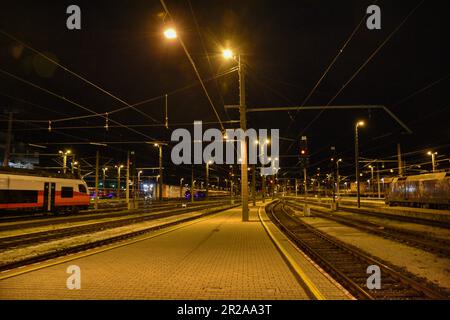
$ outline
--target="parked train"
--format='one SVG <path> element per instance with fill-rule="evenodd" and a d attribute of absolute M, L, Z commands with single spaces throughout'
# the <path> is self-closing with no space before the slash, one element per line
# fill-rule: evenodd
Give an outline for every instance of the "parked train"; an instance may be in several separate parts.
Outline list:
<path fill-rule="evenodd" d="M 27 170 L 13 171 L 15 170 L 2 169 L 0 172 L 0 210 L 4 211 L 9 210 L 30 210 L 54 212 L 63 211 L 77 211 L 81 209 L 87 209 L 90 202 L 87 185 L 83 180 L 73 177 L 61 175 L 55 175 Z"/>
<path fill-rule="evenodd" d="M 396 205 L 441 209 L 450 209 L 450 173 L 442 172 L 438 173 L 434 173 L 394 178 L 386 195 L 385 200 L 386 204 L 391 205 Z"/>
<path fill-rule="evenodd" d="M 230 195 L 229 191 L 219 190 L 208 190 L 208 196 L 209 198 L 220 197 L 225 197 Z M 198 200 L 207 198 L 206 197 L 206 190 L 204 189 L 200 190 L 196 190 L 194 193 L 194 199 L 198 199 Z M 191 199 L 191 194 L 190 190 L 187 190 L 185 193 L 185 199 Z"/>

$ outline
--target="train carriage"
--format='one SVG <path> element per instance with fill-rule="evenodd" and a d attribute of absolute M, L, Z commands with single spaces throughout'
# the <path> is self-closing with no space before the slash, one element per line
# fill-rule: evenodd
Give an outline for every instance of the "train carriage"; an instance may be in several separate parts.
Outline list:
<path fill-rule="evenodd" d="M 59 211 L 75 211 L 88 208 L 90 201 L 87 185 L 83 180 L 72 177 L 64 176 L 53 176 L 36 173 L 26 172 L 0 171 L 0 210 L 30 210 L 54 212 Z"/>
<path fill-rule="evenodd" d="M 392 183 L 386 196 L 386 203 L 389 205 L 396 205 L 433 208 L 442 209 L 446 209 L 450 208 L 450 173 L 442 172 L 434 173 L 403 177 L 394 178 Z"/>

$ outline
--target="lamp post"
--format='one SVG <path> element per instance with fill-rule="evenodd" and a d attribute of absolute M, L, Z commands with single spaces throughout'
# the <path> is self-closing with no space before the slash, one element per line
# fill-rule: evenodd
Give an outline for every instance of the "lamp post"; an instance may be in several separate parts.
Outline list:
<path fill-rule="evenodd" d="M 381 197 L 381 193 L 380 178 L 379 171 L 380 173 L 379 167 L 377 162 L 377 186 L 378 196 L 379 200 Z"/>
<path fill-rule="evenodd" d="M 209 192 L 209 165 L 213 163 L 211 162 L 213 161 L 209 160 L 206 163 L 206 173 L 205 182 L 206 186 L 205 195 L 205 200 L 208 200 Z"/>
<path fill-rule="evenodd" d="M 115 168 L 117 168 L 117 197 L 119 201 L 120 199 L 120 179 L 121 169 L 125 166 L 121 165 L 116 165 Z"/>
<path fill-rule="evenodd" d="M 60 149 L 59 154 L 61 154 L 63 158 L 63 173 L 66 174 L 67 172 L 67 156 L 71 154 L 71 150 L 67 150 L 63 152 L 63 150 L 62 152 Z"/>
<path fill-rule="evenodd" d="M 180 181 L 180 199 L 184 198 L 183 197 L 182 195 L 183 183 L 184 178 L 181 178 Z"/>
<path fill-rule="evenodd" d="M 357 207 L 360 208 L 360 185 L 359 166 L 359 151 L 358 132 L 358 127 L 360 127 L 364 126 L 364 122 L 362 121 L 358 121 L 355 126 L 355 159 L 356 175 L 357 195 Z"/>
<path fill-rule="evenodd" d="M 102 184 L 104 190 L 106 186 L 105 184 L 106 172 L 108 169 L 107 167 L 103 167 L 102 170 L 103 174 L 102 179 Z"/>
<path fill-rule="evenodd" d="M 370 192 L 374 191 L 371 189 L 375 189 L 373 188 L 374 174 L 374 167 L 371 165 L 369 165 L 369 167 L 371 171 L 371 176 L 369 192 Z"/>
<path fill-rule="evenodd" d="M 437 156 L 437 152 L 428 151 L 427 154 L 431 156 L 432 158 L 432 171 L 433 173 L 436 171 L 435 158 L 436 154 Z"/>
<path fill-rule="evenodd" d="M 336 168 L 337 184 L 336 188 L 337 192 L 336 192 L 337 194 L 338 199 L 340 195 L 340 182 L 339 167 L 339 163 L 342 162 L 342 159 L 338 159 L 336 163 Z"/>
<path fill-rule="evenodd" d="M 162 201 L 163 195 L 163 180 L 162 159 L 163 156 L 162 151 L 162 144 L 160 143 L 156 143 L 153 145 L 159 149 L 159 188 L 159 201 Z"/>
<path fill-rule="evenodd" d="M 249 221 L 248 202 L 248 185 L 247 154 L 247 143 L 245 137 L 241 141 L 241 149 L 242 153 L 241 158 L 241 186 L 242 208 L 242 221 Z M 237 57 L 238 68 L 239 86 L 239 92 L 240 100 L 239 104 L 240 118 L 240 124 L 241 128 L 245 133 L 246 129 L 246 107 L 245 84 L 245 72 L 244 67 L 241 60 L 241 56 L 239 54 Z M 228 49 L 223 51 L 223 57 L 226 59 L 236 59 L 236 58 L 231 50 Z"/>
<path fill-rule="evenodd" d="M 195 184 L 194 175 L 194 167 L 195 166 L 191 165 L 191 182 L 190 195 L 191 196 L 190 199 L 192 204 L 194 201 L 194 188 Z"/>
<path fill-rule="evenodd" d="M 143 172 L 141 169 L 139 172 L 138 170 L 137 185 L 137 189 L 138 201 L 140 198 L 140 177 Z"/>

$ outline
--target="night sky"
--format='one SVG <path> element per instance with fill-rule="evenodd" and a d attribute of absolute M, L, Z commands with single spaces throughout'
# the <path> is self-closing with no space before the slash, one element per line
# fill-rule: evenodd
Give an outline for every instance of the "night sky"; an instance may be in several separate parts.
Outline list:
<path fill-rule="evenodd" d="M 6 75 L 7 72 L 73 101 L 98 113 L 110 112 L 125 105 L 48 62 L 0 33 L 0 105 L 2 109 L 16 111 L 15 119 L 43 121 L 14 122 L 13 130 L 15 143 L 142 142 L 156 140 L 169 140 L 172 129 L 197 120 L 217 122 L 215 115 L 179 42 L 166 40 L 162 34 L 166 25 L 174 24 L 196 64 L 222 120 L 239 120 L 239 114 L 234 110 L 225 111 L 224 105 L 239 104 L 237 72 L 217 77 L 233 68 L 233 62 L 222 60 L 221 50 L 227 46 L 240 53 L 247 67 L 247 107 L 301 106 L 316 83 L 365 15 L 367 6 L 376 1 L 337 1 L 189 0 L 165 0 L 174 21 L 166 17 L 159 1 L 24 1 L 18 0 L 1 3 L 0 28 L 34 48 L 54 58 L 66 67 L 130 104 L 156 98 L 137 107 L 142 113 L 129 109 L 110 115 L 110 119 L 128 125 L 148 125 L 132 128 L 142 134 L 123 128 L 118 128 L 110 121 L 110 130 L 104 131 L 104 118 L 96 117 L 54 123 L 49 133 L 47 121 L 76 116 L 90 115 L 87 111 Z M 342 170 L 350 176 L 353 172 L 354 123 L 363 118 L 367 125 L 360 132 L 361 157 L 395 160 L 397 143 L 401 144 L 407 163 L 422 163 L 431 160 L 425 154 L 428 149 L 437 150 L 445 159 L 450 153 L 450 54 L 449 1 L 377 1 L 381 8 L 382 30 L 367 30 L 365 20 L 305 105 L 326 105 L 378 47 L 386 40 L 384 45 L 333 101 L 331 105 L 384 105 L 399 117 L 414 133 L 408 134 L 387 114 L 379 110 L 320 111 L 253 113 L 248 114 L 248 128 L 281 128 L 281 168 L 292 176 L 298 170 L 298 138 L 301 133 L 308 137 L 310 153 L 310 171 L 328 167 L 331 146 L 335 146 L 339 157 L 344 159 Z M 138 166 L 157 166 L 157 149 L 148 144 L 110 143 L 102 152 L 102 156 L 124 161 L 128 150 L 136 150 Z M 80 5 L 82 30 L 69 31 L 66 27 L 66 7 L 72 4 Z M 49 145 L 48 152 L 54 152 L 68 146 L 82 157 L 94 157 L 96 148 L 86 144 Z M 168 92 L 170 130 L 164 129 L 164 96 Z M 188 166 L 171 171 L 174 177 L 189 173 Z M 167 150 L 165 166 L 172 167 Z M 6 122 L 1 121 L 2 132 L 6 131 Z M 403 21 L 418 4 L 417 8 L 401 26 Z M 237 124 L 226 123 L 225 127 L 232 128 Z M 220 128 L 218 123 L 209 126 Z"/>

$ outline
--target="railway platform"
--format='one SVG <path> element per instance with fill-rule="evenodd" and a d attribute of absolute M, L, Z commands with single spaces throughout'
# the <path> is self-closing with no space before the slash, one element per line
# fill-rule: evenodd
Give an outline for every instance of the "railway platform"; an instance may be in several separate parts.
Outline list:
<path fill-rule="evenodd" d="M 339 207 L 343 210 L 348 209 L 362 213 L 381 214 L 388 216 L 417 219 L 450 225 L 450 210 L 421 208 L 411 207 L 389 206 L 378 200 L 361 200 L 361 208 L 356 208 L 355 203 L 356 203 L 356 199 L 345 198 L 339 201 Z M 308 197 L 307 201 L 313 204 L 331 206 L 332 198 L 322 198 Z M 304 197 L 298 196 L 287 196 L 287 198 L 301 202 L 304 201 Z"/>
<path fill-rule="evenodd" d="M 250 221 L 242 223 L 239 208 L 232 209 L 204 218 L 157 231 L 137 238 L 9 271 L 0 273 L 0 299 L 220 299 L 352 299 L 350 295 L 300 251 L 273 225 L 265 214 L 263 205 L 259 202 L 256 207 L 250 207 Z M 69 289 L 66 282 L 71 275 L 67 271 L 69 266 L 78 266 L 80 273 L 80 289 Z"/>

